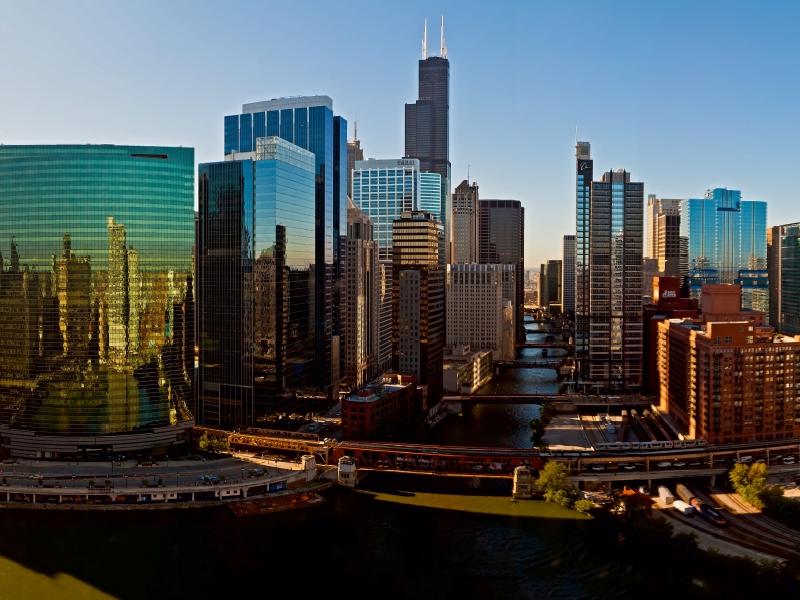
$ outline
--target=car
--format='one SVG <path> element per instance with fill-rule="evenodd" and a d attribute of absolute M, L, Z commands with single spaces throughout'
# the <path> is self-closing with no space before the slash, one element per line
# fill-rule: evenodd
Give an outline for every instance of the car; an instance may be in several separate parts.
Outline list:
<path fill-rule="evenodd" d="M 676 461 L 674 464 L 675 467 L 682 467 L 686 466 L 686 462 L 682 461 Z"/>
<path fill-rule="evenodd" d="M 699 466 L 701 465 L 701 461 L 699 461 L 695 460 L 688 463 L 690 467 L 691 466 Z"/>
<path fill-rule="evenodd" d="M 758 459 L 757 458 L 756 463 L 766 463 L 766 460 L 762 458 L 763 459 Z"/>
<path fill-rule="evenodd" d="M 595 464 L 597 465 L 592 465 L 591 468 L 594 471 L 601 471 L 605 470 L 605 466 L 600 464 Z"/>
<path fill-rule="evenodd" d="M 342 412 L 338 411 L 335 413 L 335 417 L 341 417 L 341 413 Z"/>
<path fill-rule="evenodd" d="M 650 495 L 650 489 L 646 486 L 640 486 L 639 489 L 639 493 L 647 495 Z"/>
<path fill-rule="evenodd" d="M 312 424 L 308 426 L 308 431 L 315 431 L 317 428 L 317 424 Z"/>
<path fill-rule="evenodd" d="M 782 459 L 783 464 L 793 464 L 797 461 L 796 460 L 794 456 L 787 456 Z"/>
<path fill-rule="evenodd" d="M 666 461 L 662 461 L 657 463 L 657 466 L 663 468 L 667 468 L 672 466 L 672 463 Z"/>

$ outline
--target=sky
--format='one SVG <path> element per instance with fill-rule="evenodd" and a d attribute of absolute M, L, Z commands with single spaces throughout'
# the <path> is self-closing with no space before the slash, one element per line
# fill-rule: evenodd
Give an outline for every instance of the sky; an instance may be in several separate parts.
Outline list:
<path fill-rule="evenodd" d="M 744 199 L 767 201 L 769 225 L 800 221 L 800 198 L 792 178 L 800 172 L 796 152 L 800 129 L 800 37 L 797 32 L 800 2 L 779 2 L 765 7 L 753 2 L 487 2 L 483 1 L 327 2 L 88 1 L 54 2 L 0 0 L 0 144 L 95 143 L 192 146 L 199 163 L 223 159 L 223 115 L 239 113 L 243 103 L 286 96 L 324 94 L 332 97 L 335 113 L 358 125 L 358 136 L 368 158 L 400 158 L 404 151 L 404 104 L 417 99 L 417 72 L 424 18 L 429 20 L 429 49 L 438 52 L 438 25 L 443 14 L 451 69 L 450 150 L 454 187 L 468 176 L 479 185 L 481 198 L 520 199 L 526 208 L 525 253 L 526 268 L 561 257 L 561 237 L 574 231 L 574 137 L 591 142 L 595 173 L 624 168 L 645 185 L 645 193 L 667 198 L 699 197 L 714 186 L 741 190 Z"/>

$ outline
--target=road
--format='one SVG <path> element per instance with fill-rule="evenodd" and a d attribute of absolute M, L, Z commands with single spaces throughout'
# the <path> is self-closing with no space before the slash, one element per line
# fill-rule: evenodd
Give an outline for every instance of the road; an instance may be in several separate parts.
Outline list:
<path fill-rule="evenodd" d="M 287 472 L 287 470 L 267 467 L 266 463 L 253 458 L 237 455 L 208 460 L 194 460 L 172 461 L 150 466 L 136 466 L 135 461 L 126 461 L 122 464 L 117 463 L 112 467 L 110 462 L 58 462 L 26 460 L 17 465 L 7 464 L 0 465 L 0 475 L 11 485 L 27 485 L 37 487 L 39 477 L 43 479 L 45 485 L 57 484 L 61 487 L 86 488 L 89 480 L 94 479 L 99 486 L 107 478 L 114 482 L 115 487 L 140 487 L 142 479 L 147 479 L 149 484 L 155 484 L 160 477 L 165 484 L 193 486 L 200 483 L 203 475 L 213 475 L 221 479 L 223 474 L 229 482 L 246 478 L 251 469 L 261 468 L 269 478 Z"/>

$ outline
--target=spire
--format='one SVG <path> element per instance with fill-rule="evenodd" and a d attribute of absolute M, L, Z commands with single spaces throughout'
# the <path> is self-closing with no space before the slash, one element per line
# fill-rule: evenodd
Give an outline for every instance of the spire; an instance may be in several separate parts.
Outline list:
<path fill-rule="evenodd" d="M 444 17 L 442 14 L 441 25 L 441 41 L 440 56 L 443 58 L 447 58 L 447 53 L 446 42 L 444 34 Z"/>
<path fill-rule="evenodd" d="M 422 59 L 425 60 L 428 58 L 427 45 L 427 17 L 424 22 L 424 36 L 422 42 Z"/>
<path fill-rule="evenodd" d="M 354 121 L 354 142 L 358 141 L 357 130 L 357 121 L 358 120 Z"/>

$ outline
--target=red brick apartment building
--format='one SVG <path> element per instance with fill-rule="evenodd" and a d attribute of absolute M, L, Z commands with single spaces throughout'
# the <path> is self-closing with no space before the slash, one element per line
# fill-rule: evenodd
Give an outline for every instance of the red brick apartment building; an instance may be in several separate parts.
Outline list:
<path fill-rule="evenodd" d="M 377 440 L 389 438 L 401 429 L 408 425 L 412 418 L 417 379 L 415 375 L 406 375 L 398 373 L 387 373 L 382 376 L 380 382 L 373 383 L 345 398 L 342 402 L 342 420 L 343 440 Z"/>
<path fill-rule="evenodd" d="M 712 444 L 790 438 L 800 435 L 800 418 L 796 385 L 800 378 L 800 336 L 792 337 L 776 334 L 773 328 L 765 325 L 765 313 L 741 309 L 741 286 L 727 285 L 703 285 L 701 303 L 702 319 L 669 319 L 658 323 L 658 367 L 660 378 L 660 408 L 667 411 L 690 438 L 701 438 Z"/>

